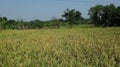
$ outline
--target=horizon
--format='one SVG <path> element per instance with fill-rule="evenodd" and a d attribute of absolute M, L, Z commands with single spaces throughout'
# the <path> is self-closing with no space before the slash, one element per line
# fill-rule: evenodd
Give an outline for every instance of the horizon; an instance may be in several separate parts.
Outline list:
<path fill-rule="evenodd" d="M 9 19 L 14 19 L 18 20 L 21 19 L 27 21 L 33 20 L 35 19 L 39 19 L 43 21 L 50 20 L 53 18 L 51 17 L 61 18 L 61 16 L 67 8 L 70 9 L 74 9 L 80 11 L 82 13 L 82 17 L 87 18 L 89 18 L 88 14 L 88 10 L 92 7 L 99 4 L 103 5 L 114 4 L 116 6 L 120 6 L 120 1 L 116 0 L 105 0 L 107 1 L 101 0 L 102 1 L 96 0 L 97 1 L 90 0 L 92 1 L 84 0 L 70 0 L 72 1 L 64 0 L 39 0 L 41 1 L 37 0 L 25 0 L 27 1 L 21 0 L 11 0 L 13 1 L 5 0 L 0 0 L 0 16 L 4 16 L 8 18 Z"/>

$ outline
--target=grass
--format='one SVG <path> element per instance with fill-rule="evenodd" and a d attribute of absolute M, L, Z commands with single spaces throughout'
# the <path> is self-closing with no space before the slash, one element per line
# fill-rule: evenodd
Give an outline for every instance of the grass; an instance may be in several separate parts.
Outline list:
<path fill-rule="evenodd" d="M 64 29 L 52 29 L 24 30 L 4 30 L 0 32 L 0 67 L 120 67 L 120 29 L 119 27 L 113 28 L 82 28 Z"/>

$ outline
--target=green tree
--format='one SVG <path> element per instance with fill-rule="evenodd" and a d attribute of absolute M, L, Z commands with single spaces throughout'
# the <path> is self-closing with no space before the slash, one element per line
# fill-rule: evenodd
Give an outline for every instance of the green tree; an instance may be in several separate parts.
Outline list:
<path fill-rule="evenodd" d="M 115 24 L 116 26 L 120 26 L 120 7 L 119 5 L 116 9 L 116 16 L 115 21 L 116 23 Z"/>
<path fill-rule="evenodd" d="M 17 25 L 16 20 L 8 20 L 5 26 L 6 29 L 16 29 L 17 27 Z"/>
<path fill-rule="evenodd" d="M 0 27 L 1 29 L 5 29 L 5 25 L 7 22 L 7 18 L 5 17 L 0 17 Z"/>
<path fill-rule="evenodd" d="M 44 26 L 42 22 L 43 21 L 41 21 L 38 19 L 31 21 L 32 23 L 32 28 L 37 29 L 43 28 Z"/>
<path fill-rule="evenodd" d="M 55 17 L 53 17 L 51 21 L 51 26 L 55 28 L 59 28 L 60 26 L 60 21 Z"/>
<path fill-rule="evenodd" d="M 104 6 L 104 11 L 102 12 L 104 12 L 102 16 L 103 18 L 102 17 L 104 24 L 104 26 L 115 26 L 115 22 L 114 22 L 116 19 L 116 7 L 112 4 Z"/>
<path fill-rule="evenodd" d="M 1 30 L 2 22 L 2 17 L 0 17 L 0 28 Z"/>
<path fill-rule="evenodd" d="M 95 26 L 102 26 L 107 27 L 110 26 L 108 27 L 115 26 L 120 26 L 120 22 L 119 24 L 120 18 L 120 7 L 115 8 L 117 7 L 113 5 L 115 4 L 111 4 L 109 5 L 104 6 L 102 5 L 97 5 L 91 8 L 90 8 L 89 12 L 90 18 L 92 22 Z"/>
<path fill-rule="evenodd" d="M 95 24 L 95 26 L 99 26 L 102 25 L 103 21 L 102 17 L 103 13 L 103 9 L 105 8 L 101 5 L 97 5 L 91 8 L 90 9 L 88 15 L 90 15 L 90 18 L 93 24 Z"/>
<path fill-rule="evenodd" d="M 65 19 L 68 23 L 70 28 L 72 28 L 72 25 L 76 23 L 75 22 L 81 19 L 81 12 L 77 11 L 74 9 L 70 10 L 68 8 L 65 12 L 64 10 L 64 14 L 62 15 L 63 19 L 64 17 Z"/>

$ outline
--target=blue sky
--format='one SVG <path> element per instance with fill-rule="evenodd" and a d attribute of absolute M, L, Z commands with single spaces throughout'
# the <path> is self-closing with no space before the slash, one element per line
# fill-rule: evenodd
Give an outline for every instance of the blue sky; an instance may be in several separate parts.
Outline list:
<path fill-rule="evenodd" d="M 88 15 L 88 11 L 90 8 L 91 7 L 95 6 L 97 4 L 101 4 L 106 5 L 112 3 L 116 5 L 116 6 L 120 6 L 120 0 L 0 0 L 0 16 L 5 16 L 9 18 L 7 19 L 14 19 L 19 20 L 17 19 L 30 20 L 36 19 L 45 20 L 49 20 L 53 18 L 51 17 L 55 17 L 60 18 L 63 13 L 67 8 L 71 9 L 75 9 L 80 11 L 81 12 L 83 17 L 87 18 L 89 17 Z"/>

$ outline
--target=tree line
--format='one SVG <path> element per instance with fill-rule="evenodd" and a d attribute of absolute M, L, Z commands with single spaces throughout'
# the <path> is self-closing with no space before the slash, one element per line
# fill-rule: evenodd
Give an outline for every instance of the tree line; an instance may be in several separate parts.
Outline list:
<path fill-rule="evenodd" d="M 77 21 L 69 22 L 69 20 L 63 19 L 59 18 L 61 19 L 56 19 L 58 18 L 54 17 L 50 20 L 46 21 L 42 21 L 38 19 L 33 20 L 29 21 L 17 20 L 12 19 L 8 20 L 7 17 L 0 17 L 0 29 L 34 29 L 49 28 L 60 28 L 60 26 L 69 26 L 71 29 L 72 25 L 77 25 L 86 23 L 87 19 L 82 19 Z M 73 8 L 72 10 L 74 10 Z"/>
<path fill-rule="evenodd" d="M 64 13 L 60 16 L 63 18 L 58 19 L 55 17 L 54 16 L 51 20 L 47 21 L 42 21 L 38 19 L 29 21 L 17 20 L 12 19 L 8 20 L 7 17 L 0 17 L 0 29 L 33 29 L 48 28 L 60 28 L 60 26 L 67 25 L 69 25 L 69 28 L 72 28 L 73 25 L 86 24 L 94 24 L 95 26 L 106 27 L 120 26 L 120 6 L 117 7 L 113 4 L 109 4 L 111 5 L 104 5 L 106 6 L 101 5 L 97 5 L 93 7 L 90 8 L 88 12 L 90 12 L 87 14 L 91 17 L 88 19 L 86 19 L 81 16 L 81 12 L 74 9 L 66 9 L 66 11 L 64 11 Z"/>
<path fill-rule="evenodd" d="M 89 13 L 91 22 L 96 26 L 107 27 L 120 26 L 120 6 L 117 7 L 113 4 L 109 4 L 111 5 L 102 6 L 104 5 L 97 5 L 91 8 L 90 7 Z"/>
<path fill-rule="evenodd" d="M 33 20 L 29 21 L 17 20 L 11 19 L 9 20 L 5 17 L 0 17 L 0 29 L 37 29 L 46 28 L 44 27 L 49 28 L 59 28 L 61 22 L 57 19 L 53 19 L 49 21 L 42 21 L 38 19 Z"/>

